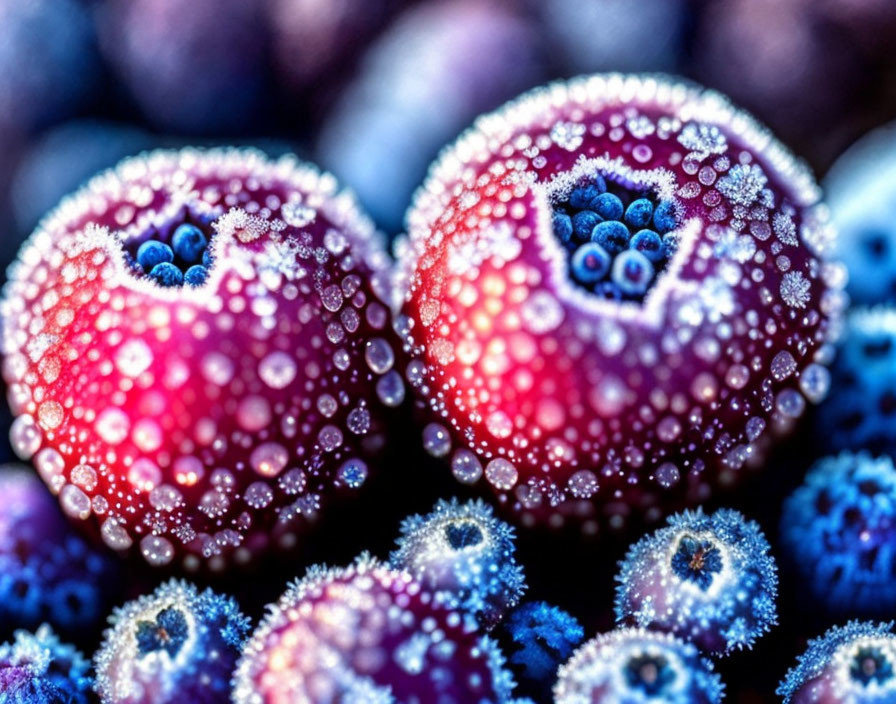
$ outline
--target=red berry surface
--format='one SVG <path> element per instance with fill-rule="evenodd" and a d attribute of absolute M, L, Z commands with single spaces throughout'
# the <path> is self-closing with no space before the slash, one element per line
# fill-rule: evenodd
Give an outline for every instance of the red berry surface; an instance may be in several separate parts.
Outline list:
<path fill-rule="evenodd" d="M 829 345 L 843 302 L 843 269 L 826 256 L 833 235 L 812 174 L 766 131 L 716 93 L 659 78 L 600 75 L 541 88 L 482 118 L 439 158 L 408 214 L 409 236 L 401 251 L 401 295 L 409 346 L 415 355 L 407 374 L 433 421 L 424 431 L 424 442 L 432 454 L 446 458 L 459 481 L 484 484 L 528 522 L 577 516 L 587 530 L 623 525 L 632 514 L 654 519 L 675 505 L 705 500 L 713 484 L 731 484 L 743 468 L 759 463 L 775 430 L 788 430 L 808 405 L 826 394 Z"/>
<path fill-rule="evenodd" d="M 221 569 L 231 562 L 244 562 L 270 547 L 295 545 L 302 524 L 315 517 L 330 493 L 360 488 L 372 467 L 368 463 L 382 444 L 386 406 L 399 404 L 404 389 L 393 367 L 395 349 L 389 313 L 379 294 L 387 282 L 387 260 L 374 228 L 330 177 L 287 156 L 274 162 L 251 150 L 156 152 L 129 160 L 90 182 L 49 215 L 22 249 L 2 298 L 4 373 L 15 418 L 11 438 L 17 453 L 32 460 L 68 515 L 95 523 L 105 543 L 118 550 L 137 549 L 150 564 Z"/>

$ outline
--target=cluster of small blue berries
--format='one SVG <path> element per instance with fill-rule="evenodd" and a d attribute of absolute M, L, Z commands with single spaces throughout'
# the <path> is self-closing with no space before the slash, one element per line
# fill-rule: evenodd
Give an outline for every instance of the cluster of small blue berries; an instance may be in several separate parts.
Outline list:
<path fill-rule="evenodd" d="M 676 207 L 672 201 L 660 200 L 652 193 L 636 193 L 596 173 L 588 181 L 575 187 L 566 199 L 553 202 L 553 232 L 569 254 L 569 275 L 577 285 L 593 293 L 614 300 L 642 300 L 657 276 L 665 267 L 675 247 L 674 237 L 668 234 L 677 226 Z"/>
<path fill-rule="evenodd" d="M 16 631 L 14 641 L 0 645 L 0 701 L 4 704 L 87 704 L 92 681 L 89 675 L 89 663 L 75 648 L 60 642 L 49 626 L 43 625 L 33 633 L 22 630 Z"/>
<path fill-rule="evenodd" d="M 150 239 L 141 243 L 136 252 L 136 262 L 147 276 L 163 287 L 175 287 L 187 284 L 191 286 L 201 286 L 206 280 L 211 262 L 211 256 L 209 250 L 209 237 L 196 225 L 189 223 L 180 224 L 174 231 L 169 243 L 159 239 Z"/>

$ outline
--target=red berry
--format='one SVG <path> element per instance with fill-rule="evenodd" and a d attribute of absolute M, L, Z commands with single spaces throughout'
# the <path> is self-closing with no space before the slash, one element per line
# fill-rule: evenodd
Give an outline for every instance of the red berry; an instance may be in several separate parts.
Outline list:
<path fill-rule="evenodd" d="M 402 290 L 409 340 L 415 354 L 408 377 L 439 421 L 428 425 L 423 440 L 436 455 L 447 457 L 461 482 L 484 480 L 505 504 L 533 519 L 578 514 L 593 531 L 603 519 L 619 526 L 630 512 L 654 519 L 677 504 L 704 499 L 712 483 L 729 483 L 743 466 L 757 463 L 770 429 L 790 426 L 806 404 L 823 396 L 813 372 L 829 355 L 828 339 L 842 304 L 842 267 L 827 260 L 825 250 L 830 231 L 813 177 L 771 135 L 715 93 L 656 79 L 613 75 L 588 78 L 540 89 L 483 118 L 440 158 L 409 213 L 410 238 L 402 250 Z M 551 225 L 582 212 L 594 212 L 602 220 L 590 236 L 594 243 L 613 222 L 613 247 L 601 246 L 617 265 L 601 267 L 597 283 L 582 275 L 574 252 L 593 245 Z M 636 248 L 643 237 L 662 238 L 649 260 Z M 651 233 L 634 241 L 652 211 Z"/>
<path fill-rule="evenodd" d="M 369 458 L 383 442 L 384 408 L 377 395 L 393 406 L 402 393 L 392 368 L 395 345 L 388 310 L 378 294 L 387 281 L 387 260 L 376 232 L 347 195 L 338 193 L 334 179 L 288 157 L 272 162 L 253 150 L 182 151 L 137 157 L 100 176 L 57 208 L 23 247 L 2 301 L 6 381 L 14 415 L 12 442 L 21 457 L 31 458 L 70 516 L 96 520 L 106 544 L 121 551 L 136 543 L 148 563 L 162 566 L 181 556 L 187 568 L 198 568 L 202 557 L 218 570 L 232 557 L 240 563 L 272 545 L 290 546 L 301 523 L 315 516 L 327 494 L 338 488 L 358 488 L 367 476 Z M 173 233 L 185 223 L 199 230 L 209 242 L 207 251 L 175 249 L 174 268 L 208 267 L 205 281 L 187 283 L 156 278 L 154 261 L 138 262 L 137 249 L 150 239 L 170 246 Z"/>

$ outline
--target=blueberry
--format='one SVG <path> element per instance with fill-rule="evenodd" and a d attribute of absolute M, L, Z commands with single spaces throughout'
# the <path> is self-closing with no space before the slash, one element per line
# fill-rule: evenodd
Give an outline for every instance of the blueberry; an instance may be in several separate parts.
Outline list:
<path fill-rule="evenodd" d="M 208 248 L 202 253 L 202 265 L 206 267 L 206 268 L 210 268 L 212 261 L 212 257 Z"/>
<path fill-rule="evenodd" d="M 167 262 L 163 262 L 154 266 L 149 275 L 153 279 L 162 286 L 169 287 L 179 286 L 183 284 L 184 277 L 181 271 L 174 264 Z"/>
<path fill-rule="evenodd" d="M 653 220 L 656 230 L 661 234 L 668 232 L 676 227 L 677 221 L 674 204 L 669 201 L 663 201 L 658 204 L 653 214 Z"/>
<path fill-rule="evenodd" d="M 613 194 L 609 193 L 603 193 L 596 197 L 591 204 L 591 208 L 597 212 L 604 220 L 617 220 L 623 216 L 623 205 L 621 200 Z"/>
<path fill-rule="evenodd" d="M 584 209 L 589 208 L 591 203 L 595 198 L 606 190 L 605 184 L 601 178 L 600 182 L 595 182 L 575 188 L 570 195 L 568 201 L 570 206 L 577 209 Z"/>
<path fill-rule="evenodd" d="M 167 244 L 154 240 L 150 240 L 141 244 L 137 251 L 137 260 L 145 272 L 149 272 L 158 264 L 168 262 L 172 262 L 174 258 L 174 254 L 171 248 Z"/>
<path fill-rule="evenodd" d="M 554 213 L 552 220 L 553 230 L 556 237 L 563 243 L 567 243 L 571 240 L 573 232 L 573 225 L 571 217 L 563 213 Z"/>
<path fill-rule="evenodd" d="M 629 247 L 630 232 L 620 221 L 609 221 L 600 223 L 593 229 L 592 240 L 602 246 L 605 250 L 611 254 L 616 254 Z"/>
<path fill-rule="evenodd" d="M 613 263 L 612 274 L 612 280 L 624 295 L 643 295 L 647 290 L 654 275 L 654 268 L 650 261 L 640 251 L 630 249 L 619 254 Z"/>
<path fill-rule="evenodd" d="M 650 200 L 646 198 L 640 198 L 631 202 L 625 212 L 624 219 L 626 223 L 631 227 L 637 229 L 646 227 L 650 222 L 653 215 L 653 206 Z"/>
<path fill-rule="evenodd" d="M 576 237 L 579 241 L 587 241 L 592 238 L 592 233 L 596 226 L 601 222 L 601 218 L 594 212 L 590 210 L 583 210 L 575 215 L 572 219 L 573 230 Z"/>
<path fill-rule="evenodd" d="M 203 284 L 207 278 L 208 272 L 207 267 L 199 265 L 194 265 L 189 268 L 184 275 L 184 282 L 192 286 L 199 286 Z"/>
<path fill-rule="evenodd" d="M 574 252 L 571 262 L 571 270 L 573 278 L 578 282 L 584 284 L 592 284 L 601 280 L 609 270 L 611 261 L 610 255 L 598 243 L 590 242 L 581 246 Z"/>
<path fill-rule="evenodd" d="M 206 238 L 202 231 L 193 225 L 189 224 L 181 224 L 175 231 L 172 238 L 172 246 L 175 254 L 183 261 L 189 263 L 194 263 L 200 260 L 203 252 L 206 248 L 208 243 Z"/>
<path fill-rule="evenodd" d="M 666 255 L 666 251 L 662 240 L 658 234 L 652 230 L 644 229 L 636 233 L 631 239 L 629 244 L 630 248 L 638 251 L 645 255 L 650 261 L 656 263 L 662 261 Z"/>

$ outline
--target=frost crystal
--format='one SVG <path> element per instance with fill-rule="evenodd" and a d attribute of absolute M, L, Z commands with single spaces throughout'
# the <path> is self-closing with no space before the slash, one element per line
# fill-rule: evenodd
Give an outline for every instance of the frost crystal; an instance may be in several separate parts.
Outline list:
<path fill-rule="evenodd" d="M 584 125 L 571 122 L 558 122 L 553 127 L 550 134 L 552 141 L 560 147 L 570 151 L 574 150 L 581 146 L 586 129 Z"/>
<path fill-rule="evenodd" d="M 735 204 L 747 207 L 752 205 L 758 200 L 760 193 L 767 183 L 767 178 L 759 165 L 747 165 L 739 164 L 732 167 L 728 174 L 718 181 L 717 189 Z"/>
<path fill-rule="evenodd" d="M 702 160 L 711 154 L 721 154 L 727 149 L 727 139 L 715 125 L 700 124 L 690 123 L 684 127 L 678 138 L 679 143 L 687 149 L 693 152 L 695 157 Z"/>
<path fill-rule="evenodd" d="M 810 299 L 810 283 L 802 273 L 798 271 L 794 271 L 786 273 L 781 282 L 780 289 L 780 293 L 784 301 L 789 307 L 796 308 L 804 308 Z"/>

